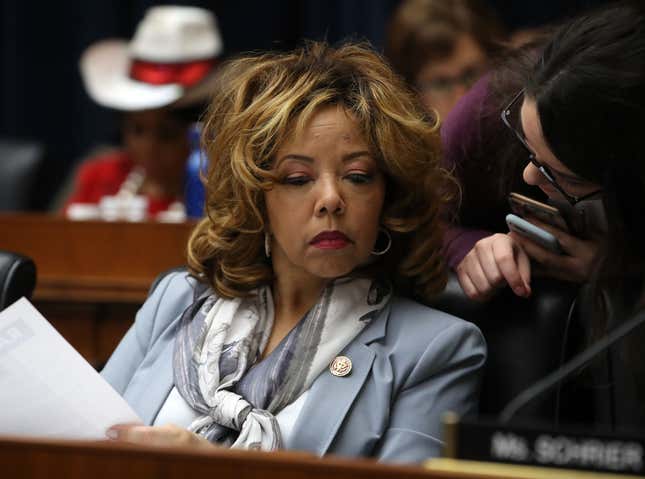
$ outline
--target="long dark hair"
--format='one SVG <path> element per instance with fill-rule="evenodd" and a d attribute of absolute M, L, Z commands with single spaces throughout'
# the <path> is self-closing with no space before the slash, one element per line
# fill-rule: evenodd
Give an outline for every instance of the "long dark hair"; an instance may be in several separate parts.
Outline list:
<path fill-rule="evenodd" d="M 595 276 L 595 289 L 608 291 L 618 316 L 623 317 L 641 307 L 640 300 L 644 290 L 645 260 L 645 224 L 641 213 L 645 207 L 645 161 L 642 144 L 645 131 L 645 8 L 636 2 L 620 2 L 580 16 L 557 29 L 525 81 L 525 94 L 536 102 L 544 137 L 556 157 L 570 169 L 586 179 L 602 185 L 609 229 Z"/>

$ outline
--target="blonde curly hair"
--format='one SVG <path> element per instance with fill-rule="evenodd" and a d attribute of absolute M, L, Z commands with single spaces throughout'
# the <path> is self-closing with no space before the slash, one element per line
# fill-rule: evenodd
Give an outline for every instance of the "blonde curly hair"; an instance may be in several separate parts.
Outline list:
<path fill-rule="evenodd" d="M 438 125 L 430 122 L 412 93 L 379 55 L 366 45 L 348 44 L 335 48 L 321 42 L 312 42 L 293 52 L 255 54 L 233 60 L 223 67 L 218 88 L 206 114 L 202 142 L 209 159 L 209 169 L 204 179 L 206 191 L 205 216 L 195 228 L 188 243 L 188 263 L 190 272 L 201 281 L 208 283 L 222 297 L 242 297 L 261 285 L 272 284 L 273 274 L 271 263 L 265 257 L 263 248 L 266 217 L 264 193 L 277 180 L 270 171 L 272 159 L 287 137 L 303 129 L 309 119 L 323 106 L 340 105 L 354 118 L 386 177 L 386 194 L 380 223 L 392 234 L 391 250 L 362 269 L 365 274 L 387 278 L 400 288 L 427 299 L 445 287 L 446 275 L 441 255 L 442 233 L 439 217 L 444 204 L 451 199 L 455 184 L 449 174 L 440 167 Z"/>

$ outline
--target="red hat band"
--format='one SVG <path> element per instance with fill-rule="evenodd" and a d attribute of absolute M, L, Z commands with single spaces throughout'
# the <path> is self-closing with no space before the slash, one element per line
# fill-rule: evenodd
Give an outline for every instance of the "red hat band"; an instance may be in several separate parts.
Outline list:
<path fill-rule="evenodd" d="M 216 63 L 216 59 L 207 59 L 181 63 L 159 63 L 140 60 L 133 60 L 130 67 L 130 77 L 135 80 L 154 85 L 179 84 L 185 87 L 189 87 L 195 85 L 209 74 Z"/>

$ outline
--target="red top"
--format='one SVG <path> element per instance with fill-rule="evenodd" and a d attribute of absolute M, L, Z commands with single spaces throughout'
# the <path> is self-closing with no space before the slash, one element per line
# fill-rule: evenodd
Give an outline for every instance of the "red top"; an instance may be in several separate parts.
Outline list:
<path fill-rule="evenodd" d="M 116 194 L 132 169 L 134 164 L 128 155 L 122 151 L 115 151 L 91 158 L 80 165 L 76 174 L 74 191 L 66 202 L 64 209 L 66 210 L 70 204 L 75 203 L 98 204 L 103 197 Z M 181 200 L 175 197 L 157 198 L 148 197 L 148 214 L 152 216 L 167 209 L 173 202 Z"/>

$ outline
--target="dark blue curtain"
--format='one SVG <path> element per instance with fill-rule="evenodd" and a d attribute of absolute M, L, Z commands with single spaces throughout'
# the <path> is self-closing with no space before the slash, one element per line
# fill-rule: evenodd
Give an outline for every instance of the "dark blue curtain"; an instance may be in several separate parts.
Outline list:
<path fill-rule="evenodd" d="M 38 194 L 33 197 L 33 209 L 45 209 L 59 186 L 75 164 L 93 145 L 117 141 L 117 119 L 115 113 L 97 106 L 85 95 L 77 67 L 78 58 L 85 47 L 97 40 L 109 37 L 129 38 L 143 13 L 149 6 L 166 3 L 197 5 L 211 9 L 217 15 L 225 44 L 225 55 L 229 56 L 243 51 L 293 48 L 305 38 L 326 40 L 333 43 L 344 39 L 367 40 L 379 49 L 383 48 L 386 22 L 400 0 L 229 0 L 163 2 L 150 0 L 68 0 L 64 2 L 38 2 L 31 0 L 2 0 L 0 7 L 0 137 L 37 140 L 45 145 L 46 159 L 38 180 Z M 526 25 L 551 20 L 563 11 L 573 11 L 599 1 L 518 1 L 489 0 L 499 11 L 501 17 L 511 25 Z"/>

